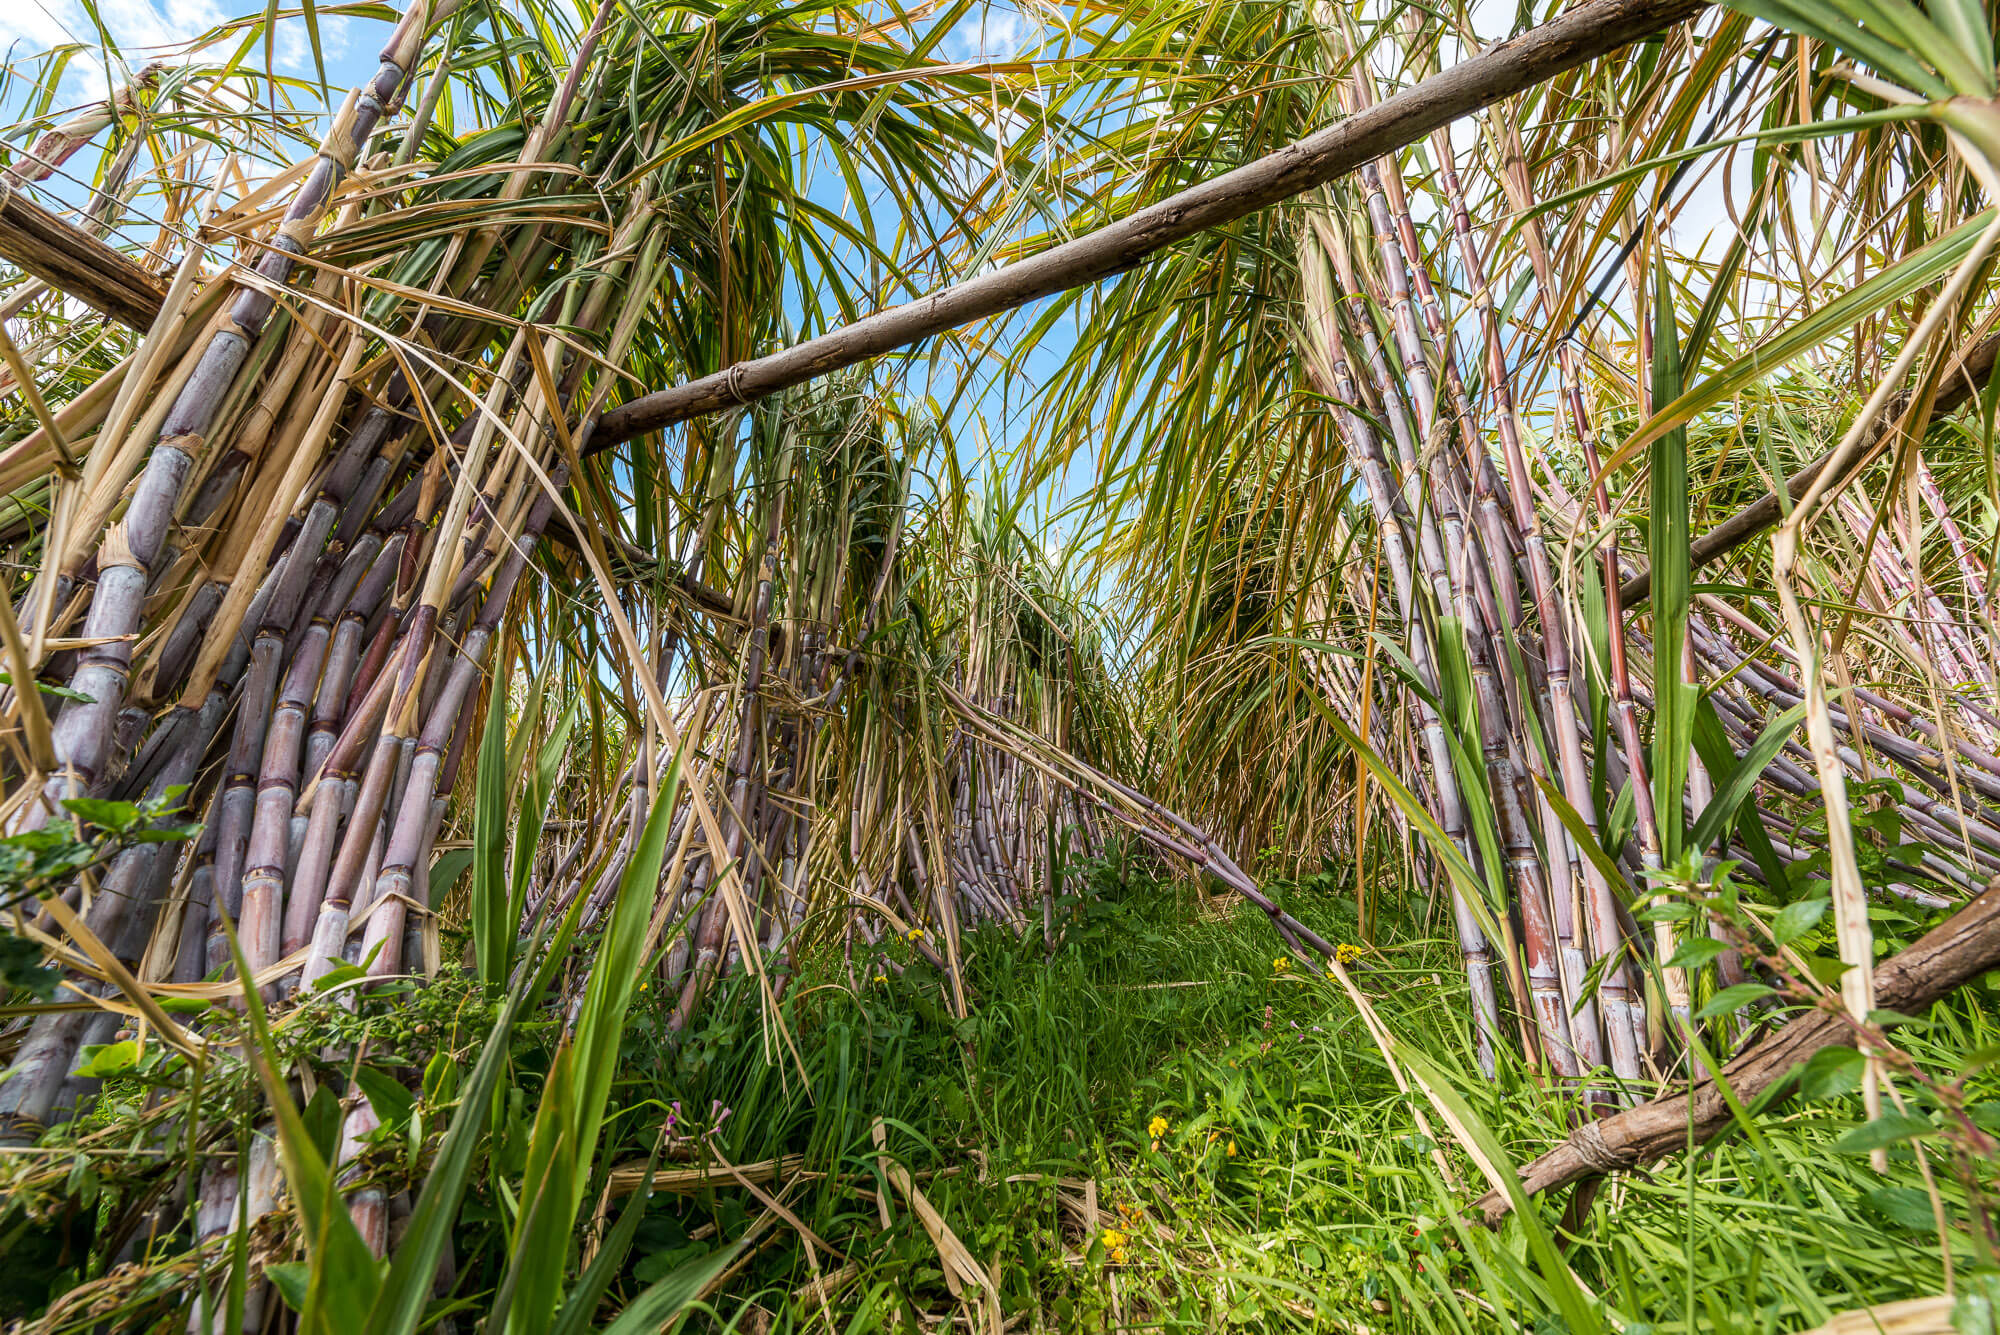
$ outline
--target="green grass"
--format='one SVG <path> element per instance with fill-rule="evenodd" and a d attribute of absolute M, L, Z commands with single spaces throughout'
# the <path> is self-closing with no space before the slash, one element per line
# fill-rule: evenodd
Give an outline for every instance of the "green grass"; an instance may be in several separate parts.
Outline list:
<path fill-rule="evenodd" d="M 608 1133 L 642 1156 L 665 1108 L 677 1100 L 689 1125 L 727 1107 L 711 1141 L 736 1164 L 799 1152 L 806 1162 L 780 1203 L 852 1264 L 850 1283 L 822 1305 L 796 1297 L 814 1273 L 842 1267 L 781 1224 L 712 1311 L 716 1327 L 740 1330 L 920 1330 L 962 1307 L 947 1288 L 937 1247 L 879 1170 L 870 1127 L 885 1120 L 888 1145 L 961 1241 L 994 1276 L 1013 1330 L 1559 1330 L 1573 1328 L 1517 1223 L 1490 1235 L 1462 1223 L 1453 1209 L 1482 1187 L 1465 1155 L 1445 1147 L 1467 1191 L 1449 1191 L 1360 1018 L 1330 981 L 1274 969 L 1275 939 L 1252 909 L 1204 916 L 1185 887 L 1098 877 L 1105 898 L 1084 902 L 1052 955 L 1039 938 L 984 932 L 968 943 L 972 1015 L 954 1022 L 938 979 L 919 962 L 895 979 L 829 977 L 803 984 L 785 1006 L 803 1064 L 765 1061 L 766 1042 L 749 996 L 724 999 L 682 1047 L 669 1048 L 655 1014 L 635 1016 Z M 1861 1120 L 1858 1101 L 1843 1092 L 1764 1118 L 1757 1132 L 1613 1184 L 1563 1245 L 1576 1276 L 1626 1330 L 1755 1332 L 1803 1329 L 1847 1308 L 1943 1291 L 1943 1271 L 1928 1200 L 1907 1149 L 1884 1180 L 1829 1146 Z M 1448 945 L 1414 937 L 1370 951 L 1357 975 L 1393 1033 L 1450 1072 L 1474 1070 L 1461 1028 L 1465 1002 Z M 653 1198 L 634 1247 L 625 1293 L 684 1260 L 744 1229 L 761 1206 L 739 1187 Z M 1564 1107 L 1511 1067 L 1496 1086 L 1466 1080 L 1459 1092 L 1518 1162 L 1562 1136 Z M 1992 1041 L 1992 1005 L 1984 994 L 1940 1009 L 1909 1045 L 1942 1066 Z M 1295 891 L 1286 906 L 1333 940 L 1349 939 L 1351 905 Z M 1084 1182 L 1093 1183 L 1099 1224 L 1084 1226 Z M 1550 1201 L 1534 1226 L 1554 1232 L 1562 1202 Z M 1974 1252 L 1955 1236 L 1961 1284 Z M 1947 1202 L 1964 1199 L 1939 1168 Z M 1116 1261 L 1103 1230 L 1124 1235 Z"/>
<path fill-rule="evenodd" d="M 828 950 L 785 993 L 782 1035 L 740 983 L 724 987 L 688 1034 L 668 1037 L 670 1001 L 643 987 L 616 1041 L 603 1128 L 566 1255 L 535 1254 L 560 1284 L 563 1330 L 603 1329 L 648 1290 L 661 1303 L 738 1264 L 681 1328 L 717 1331 L 925 1331 L 975 1311 L 976 1293 L 954 1294 L 935 1239 L 884 1170 L 873 1129 L 993 1286 L 1009 1331 L 1795 1331 L 1855 1307 L 1944 1292 L 1945 1276 L 1929 1198 L 1908 1144 L 1895 1146 L 1886 1178 L 1835 1144 L 1863 1120 L 1848 1067 L 1820 1071 L 1808 1096 L 1705 1148 L 1614 1181 L 1565 1232 L 1563 1196 L 1489 1234 L 1459 1214 L 1484 1183 L 1459 1145 L 1441 1145 L 1458 1183 L 1442 1181 L 1416 1115 L 1343 992 L 1280 957 L 1273 932 L 1249 906 L 1216 913 L 1187 886 L 1098 866 L 1066 907 L 1057 941 L 986 930 L 965 939 L 970 1015 L 953 1018 L 944 981 L 898 940 L 881 972 Z M 472 1331 L 512 1293 L 520 1205 L 539 1178 L 530 1149 L 546 1104 L 569 1096 L 553 1077 L 561 1029 L 545 1011 L 514 1029 L 494 1097 L 468 1098 L 473 1066 L 489 1045 L 498 1012 L 469 978 L 447 976 L 423 989 L 361 997 L 357 1013 L 324 1005 L 286 1037 L 286 1059 L 319 1069 L 301 1133 L 330 1154 L 344 1077 L 313 1054 L 365 1044 L 374 1069 L 410 1077 L 360 1167 L 394 1190 L 437 1176 L 446 1125 L 466 1126 L 475 1149 L 450 1244 L 457 1280 L 413 1328 Z M 16 1312 L 93 1283 L 121 1293 L 119 1329 L 184 1329 L 185 1235 L 158 1234 L 141 1271 L 116 1269 L 114 1222 L 174 1188 L 152 1161 L 82 1153 L 113 1138 L 169 1134 L 190 1091 L 164 1059 L 113 1078 L 98 1112 L 49 1137 L 47 1167 L 25 1176 L 1 1234 L 40 1243 L 39 1299 L 15 1293 Z M 1463 986 L 1451 945 L 1412 930 L 1367 950 L 1352 971 L 1396 1039 L 1436 1071 L 1515 1164 L 1565 1135 L 1572 1106 L 1508 1061 L 1492 1085 L 1472 1074 Z M 2000 1127 L 1988 1059 L 1997 1041 L 1994 988 L 1982 983 L 1895 1032 L 1929 1071 L 1965 1076 L 1976 1120 Z M 717 1154 L 739 1167 L 800 1155 L 797 1168 L 755 1193 L 721 1171 L 693 1194 L 656 1193 L 630 1214 L 604 1191 L 609 1168 L 643 1164 L 672 1124 L 659 1166 L 681 1170 Z M 1333 873 L 1279 889 L 1287 909 L 1334 942 L 1354 939 L 1351 890 Z M 1986 1283 L 1966 1221 L 1966 1185 L 1936 1163 L 1960 1288 Z M 205 1124 L 256 1122 L 244 1071 L 224 1066 L 200 1091 Z M 259 1229 L 272 1264 L 300 1255 L 289 1211 Z M 1923 925 L 1884 909 L 1885 949 Z M 807 1288 L 816 1273 L 832 1284 L 823 1302 Z"/>

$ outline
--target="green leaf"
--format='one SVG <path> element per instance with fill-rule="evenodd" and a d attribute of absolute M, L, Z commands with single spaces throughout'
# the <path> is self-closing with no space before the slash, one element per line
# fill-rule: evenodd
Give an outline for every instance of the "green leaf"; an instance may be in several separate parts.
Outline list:
<path fill-rule="evenodd" d="M 1966 220 L 1929 245 L 1889 266 L 1728 363 L 1714 374 L 1662 406 L 1600 466 L 1603 473 L 1613 472 L 1664 435 L 1812 350 L 1821 348 L 1858 322 L 1946 278 L 1974 247 L 1995 216 L 1990 208 Z"/>
<path fill-rule="evenodd" d="M 324 993 L 368 977 L 366 969 L 360 966 L 342 962 L 316 980 L 313 986 L 313 992 Z"/>
<path fill-rule="evenodd" d="M 513 1243 L 508 1282 L 519 1281 L 506 1315 L 505 1330 L 543 1333 L 553 1319 L 566 1252 L 593 1159 L 623 1040 L 625 1016 L 640 981 L 655 895 L 665 857 L 678 786 L 679 764 L 671 765 L 616 893 L 594 960 L 571 1037 L 552 1061 L 531 1137 L 525 1181 L 532 1186 L 534 1201 Z"/>
<path fill-rule="evenodd" d="M 302 1261 L 268 1264 L 265 1268 L 266 1277 L 270 1279 L 291 1312 L 304 1314 L 311 1272 L 310 1263 Z"/>
<path fill-rule="evenodd" d="M 375 1067 L 361 1064 L 354 1069 L 354 1078 L 369 1102 L 380 1124 L 385 1127 L 398 1128 L 406 1125 L 415 1108 L 415 1096 L 397 1080 Z"/>
<path fill-rule="evenodd" d="M 1866 1191 L 1863 1198 L 1871 1208 L 1899 1227 L 1921 1233 L 1936 1234 L 1935 1216 L 1930 1197 L 1924 1190 L 1912 1187 L 1882 1186 Z"/>
<path fill-rule="evenodd" d="M 1953 1328 L 1958 1335 L 2000 1335 L 2000 1276 L 1986 1270 L 1961 1277 L 1952 1313 Z"/>
<path fill-rule="evenodd" d="M 1932 1136 L 1936 1130 L 1928 1119 L 1900 1113 L 1886 1113 L 1849 1131 L 1833 1144 L 1832 1150 L 1845 1154 L 1867 1154 L 1908 1140 Z"/>
<path fill-rule="evenodd" d="M 0 990 L 22 990 L 39 1000 L 46 1002 L 54 999 L 62 977 L 60 969 L 42 965 L 43 949 L 31 940 L 0 930 Z"/>
<path fill-rule="evenodd" d="M 1782 750 L 1794 728 L 1804 719 L 1804 707 L 1802 703 L 1774 719 L 1716 787 L 1714 796 L 1697 818 L 1690 841 L 1693 848 L 1704 849 L 1711 847 L 1735 819 L 1737 813 L 1752 794 L 1764 771 Z M 1704 764 L 1709 762 L 1704 749 Z"/>
<path fill-rule="evenodd" d="M 1427 1093 L 1448 1109 L 1501 1179 L 1501 1185 L 1513 1208 L 1513 1216 L 1524 1233 L 1530 1254 L 1536 1259 L 1567 1332 L 1596 1332 L 1604 1328 L 1596 1302 L 1579 1287 L 1575 1276 L 1544 1225 L 1537 1204 L 1528 1197 L 1506 1150 L 1439 1066 L 1405 1043 L 1392 1039 L 1391 1050 L 1417 1078 Z"/>
<path fill-rule="evenodd" d="M 505 910 L 509 930 L 516 932 L 525 910 L 528 884 L 553 797 L 555 778 L 568 751 L 570 735 L 578 717 L 578 700 L 573 697 L 546 739 L 520 801 L 514 821 L 514 839 Z M 545 682 L 539 676 L 531 692 L 532 707 L 526 712 L 529 723 L 539 720 Z"/>
<path fill-rule="evenodd" d="M 1707 1004 L 1700 1009 L 1694 1017 L 1696 1021 L 1706 1020 L 1715 1016 L 1735 1013 L 1750 1003 L 1765 997 L 1777 995 L 1776 990 L 1763 984 L 1746 982 L 1725 988 L 1715 994 Z"/>
<path fill-rule="evenodd" d="M 512 1034 L 524 1004 L 533 1004 L 533 988 L 508 993 L 469 1078 L 379 1291 L 362 1329 L 369 1335 L 413 1335 L 420 1327 L 435 1277 L 472 1172 L 475 1153 L 484 1139 L 496 1092 L 509 1065 Z M 552 929 L 546 920 L 538 929 L 530 945 L 531 953 L 541 951 Z"/>
<path fill-rule="evenodd" d="M 117 833 L 129 830 L 143 819 L 143 814 L 136 804 L 102 799 L 76 798 L 63 800 L 62 806 L 87 823 Z"/>
<path fill-rule="evenodd" d="M 509 800 L 506 760 L 507 669 L 496 669 L 477 768 L 471 853 L 473 870 L 471 919 L 475 956 L 481 981 L 491 990 L 505 986 L 519 923 L 507 921 L 508 900 L 504 864 Z"/>
<path fill-rule="evenodd" d="M 380 1286 L 382 1269 L 353 1222 L 328 1165 L 291 1096 L 288 1083 L 280 1073 L 280 1056 L 270 1031 L 260 990 L 246 984 L 241 990 L 250 1037 L 243 1050 L 258 1078 L 277 1126 L 279 1151 L 295 1212 L 299 1219 L 311 1270 L 299 1325 L 302 1335 L 344 1335 L 360 1328 Z M 253 977 L 228 914 L 218 913 L 238 979 Z M 232 1266 L 232 1286 L 244 1284 L 246 1261 Z"/>
<path fill-rule="evenodd" d="M 1691 601 L 1690 514 L 1686 430 L 1679 428 L 1664 431 L 1652 442 L 1650 464 L 1650 502 L 1647 514 L 1648 557 L 1651 564 L 1656 706 L 1652 753 L 1652 784 L 1663 862 L 1671 867 L 1680 856 L 1684 833 L 1683 801 L 1693 744 L 1696 686 L 1682 680 L 1682 663 Z M 1673 290 L 1663 255 L 1656 264 L 1652 310 L 1654 334 L 1651 375 L 1653 402 L 1668 402 L 1680 396 L 1682 377 Z"/>
<path fill-rule="evenodd" d="M 620 1272 L 646 1211 L 646 1204 L 651 1196 L 652 1175 L 666 1138 L 658 1137 L 649 1156 L 641 1189 L 632 1193 L 589 1266 L 566 1297 L 554 1323 L 546 1335 L 588 1335 L 592 1319 L 604 1295 Z M 644 1277 L 635 1270 L 635 1277 L 644 1282 L 665 1276 Z"/>
<path fill-rule="evenodd" d="M 1859 1092 L 1866 1060 L 1855 1049 L 1835 1046 L 1823 1049 L 1812 1056 L 1800 1069 L 1800 1095 L 1809 1100 L 1826 1100 Z"/>
<path fill-rule="evenodd" d="M 1812 930 L 1830 907 L 1830 899 L 1824 897 L 1789 904 L 1777 914 L 1771 928 L 1773 938 L 1778 945 L 1788 945 Z"/>
<path fill-rule="evenodd" d="M 81 1078 L 105 1078 L 124 1073 L 136 1066 L 138 1059 L 137 1043 L 133 1040 L 125 1040 L 107 1044 L 84 1045 L 82 1049 L 84 1059 L 74 1073 Z"/>
<path fill-rule="evenodd" d="M 1665 967 L 1693 969 L 1703 967 L 1730 949 L 1729 943 L 1706 936 L 1693 936 L 1683 940 Z"/>

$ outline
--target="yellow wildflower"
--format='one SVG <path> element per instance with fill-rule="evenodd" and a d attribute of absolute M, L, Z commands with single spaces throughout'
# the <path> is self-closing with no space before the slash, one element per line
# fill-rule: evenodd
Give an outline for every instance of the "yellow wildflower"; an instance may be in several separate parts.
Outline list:
<path fill-rule="evenodd" d="M 923 938 L 925 934 L 922 928 L 912 928 L 907 934 L 907 939 L 913 943 Z"/>
<path fill-rule="evenodd" d="M 1286 957 L 1279 957 L 1273 960 L 1273 971 L 1276 973 L 1285 973 L 1290 967 L 1291 961 Z"/>
<path fill-rule="evenodd" d="M 874 978 L 874 982 L 885 984 L 889 981 L 885 974 L 877 974 Z"/>
<path fill-rule="evenodd" d="M 1150 1138 L 1157 1139 L 1167 1134 L 1169 1127 L 1169 1122 L 1163 1116 L 1155 1115 L 1147 1125 L 1147 1131 Z"/>
<path fill-rule="evenodd" d="M 1233 1139 L 1226 1144 L 1226 1157 L 1235 1157 L 1237 1153 L 1237 1146 Z"/>
<path fill-rule="evenodd" d="M 1105 1247 L 1114 1251 L 1121 1250 L 1128 1240 L 1128 1235 L 1115 1228 L 1109 1228 L 1103 1231 L 1102 1240 Z"/>
<path fill-rule="evenodd" d="M 1342 965 L 1355 963 L 1363 955 L 1363 947 L 1352 943 L 1342 943 L 1337 946 L 1336 957 Z"/>
<path fill-rule="evenodd" d="M 1112 1263 L 1122 1265 L 1127 1262 L 1127 1254 L 1123 1247 L 1112 1247 L 1109 1252 L 1109 1258 Z"/>

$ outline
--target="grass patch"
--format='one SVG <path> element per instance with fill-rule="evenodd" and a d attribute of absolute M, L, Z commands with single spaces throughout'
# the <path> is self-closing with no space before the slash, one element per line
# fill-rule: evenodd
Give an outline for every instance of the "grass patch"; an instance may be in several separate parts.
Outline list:
<path fill-rule="evenodd" d="M 1352 1008 L 1331 982 L 1282 965 L 1255 910 L 1202 914 L 1184 888 L 1101 877 L 1102 898 L 1082 901 L 1052 953 L 1036 934 L 979 933 L 967 952 L 973 1014 L 953 1020 L 941 979 L 916 960 L 899 977 L 825 976 L 803 983 L 785 1003 L 803 1063 L 765 1060 L 774 1047 L 746 996 L 710 1009 L 707 1023 L 678 1047 L 664 1042 L 660 1011 L 641 1013 L 628 1036 L 614 1129 L 632 1157 L 675 1104 L 687 1148 L 707 1143 L 739 1166 L 802 1155 L 798 1168 L 766 1189 L 826 1250 L 789 1225 L 774 1228 L 711 1319 L 734 1330 L 921 1330 L 979 1306 L 979 1287 L 947 1274 L 937 1241 L 884 1170 L 873 1128 L 992 1286 L 1012 1330 L 1558 1330 L 1570 1327 L 1517 1222 L 1491 1235 L 1462 1223 L 1409 1106 Z M 1836 1088 L 1705 1151 L 1616 1183 L 1558 1238 L 1577 1281 L 1611 1330 L 1755 1332 L 1802 1329 L 1846 1308 L 1941 1292 L 1945 1275 L 1929 1197 L 1907 1147 L 1884 1179 L 1830 1146 L 1863 1119 L 1857 1098 Z M 1367 952 L 1356 973 L 1393 1033 L 1449 1070 L 1474 1069 L 1460 1019 L 1467 1008 L 1448 942 L 1409 937 Z M 650 1201 L 627 1276 L 634 1287 L 743 1230 L 765 1206 L 734 1185 Z M 1494 1085 L 1469 1080 L 1459 1091 L 1518 1162 L 1564 1135 L 1564 1109 L 1513 1063 Z M 1911 1047 L 1943 1067 L 1992 1040 L 1990 992 L 1939 1007 Z M 1351 904 L 1296 891 L 1285 906 L 1334 941 L 1350 939 Z M 1964 1227 L 1964 1195 L 1940 1174 L 1961 1279 L 1978 1258 Z M 1466 1189 L 1482 1186 L 1469 1159 L 1449 1144 L 1446 1155 Z M 1559 1202 L 1545 1202 L 1535 1226 L 1556 1231 Z M 811 1286 L 816 1272 L 837 1282 L 823 1299 Z"/>

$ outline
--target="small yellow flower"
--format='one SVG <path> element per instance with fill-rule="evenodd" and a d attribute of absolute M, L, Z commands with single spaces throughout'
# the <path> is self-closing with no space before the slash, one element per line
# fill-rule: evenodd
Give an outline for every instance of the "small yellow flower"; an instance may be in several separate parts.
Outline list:
<path fill-rule="evenodd" d="M 1155 1115 L 1146 1126 L 1149 1138 L 1158 1139 L 1166 1135 L 1169 1129 L 1169 1123 L 1163 1116 Z"/>
<path fill-rule="evenodd" d="M 920 928 L 913 928 L 907 934 L 907 940 L 914 942 L 922 939 L 926 933 Z"/>
<path fill-rule="evenodd" d="M 874 982 L 885 984 L 888 982 L 887 976 L 884 974 L 877 974 L 874 978 Z"/>
<path fill-rule="evenodd" d="M 1226 1144 L 1226 1157 L 1234 1157 L 1237 1155 L 1237 1146 L 1233 1139 Z"/>
<path fill-rule="evenodd" d="M 1288 957 L 1279 957 L 1273 960 L 1273 971 L 1276 973 L 1283 973 L 1289 970 L 1291 963 Z"/>
<path fill-rule="evenodd" d="M 1103 1231 L 1102 1242 L 1107 1249 L 1111 1249 L 1115 1253 L 1121 1250 L 1128 1240 L 1127 1234 L 1115 1228 L 1110 1228 Z"/>
<path fill-rule="evenodd" d="M 1127 1254 L 1123 1247 L 1112 1247 L 1109 1253 L 1109 1258 L 1112 1263 L 1122 1265 L 1127 1262 Z"/>
<path fill-rule="evenodd" d="M 1352 943 L 1342 943 L 1337 946 L 1336 957 L 1342 965 L 1353 963 L 1360 959 L 1363 953 L 1363 947 Z"/>

